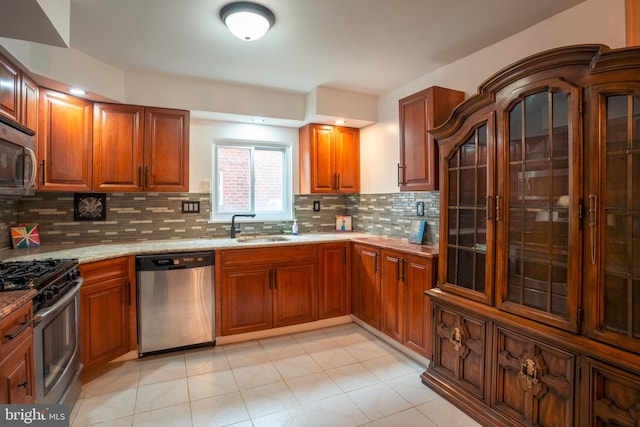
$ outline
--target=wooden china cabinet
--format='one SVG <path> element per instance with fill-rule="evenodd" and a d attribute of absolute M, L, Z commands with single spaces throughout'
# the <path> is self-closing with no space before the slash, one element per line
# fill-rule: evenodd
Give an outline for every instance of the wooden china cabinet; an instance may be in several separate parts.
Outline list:
<path fill-rule="evenodd" d="M 440 147 L 441 217 L 439 270 L 437 287 L 426 292 L 432 303 L 432 351 L 430 365 L 421 380 L 484 424 L 512 426 L 640 426 L 640 172 L 640 48 L 611 50 L 603 45 L 580 45 L 555 49 L 526 58 L 495 74 L 479 87 L 479 92 L 459 106 L 447 122 L 432 132 Z"/>

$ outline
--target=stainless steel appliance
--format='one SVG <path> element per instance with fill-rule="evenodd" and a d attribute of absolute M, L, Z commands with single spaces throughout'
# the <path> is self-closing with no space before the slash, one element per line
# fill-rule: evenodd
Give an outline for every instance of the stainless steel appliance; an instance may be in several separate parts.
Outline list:
<path fill-rule="evenodd" d="M 41 404 L 67 403 L 71 406 L 76 402 L 80 393 L 80 376 L 83 366 L 80 359 L 78 326 L 79 306 L 79 290 L 82 284 L 77 267 L 78 259 L 48 259 L 32 261 L 0 263 L 0 291 L 6 291 L 33 288 L 39 292 L 33 299 L 34 317 L 34 352 L 36 403 Z"/>
<path fill-rule="evenodd" d="M 165 351 L 204 345 L 215 345 L 214 286 L 214 252 L 198 252 L 192 253 L 149 255 L 136 256 L 137 286 L 138 346 L 139 356 Z"/>
<path fill-rule="evenodd" d="M 33 195 L 35 191 L 35 185 L 37 164 L 35 152 L 35 148 L 36 144 L 34 136 L 34 132 L 16 123 L 7 120 L 0 116 L 0 195 L 16 195 L 20 196 L 29 195 Z"/>

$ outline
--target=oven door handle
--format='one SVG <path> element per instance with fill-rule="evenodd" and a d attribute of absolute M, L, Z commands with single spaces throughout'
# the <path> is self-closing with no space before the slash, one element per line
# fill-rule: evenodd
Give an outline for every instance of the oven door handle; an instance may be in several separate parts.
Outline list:
<path fill-rule="evenodd" d="M 65 293 L 63 297 L 56 301 L 54 305 L 37 311 L 34 316 L 34 326 L 39 324 L 46 317 L 50 314 L 56 312 L 66 305 L 71 299 L 73 299 L 78 292 L 83 282 L 83 278 L 77 278 L 75 284 L 72 289 Z"/>
<path fill-rule="evenodd" d="M 14 333 L 10 334 L 4 336 L 5 339 L 12 340 L 19 336 L 22 332 L 31 326 L 34 322 L 35 318 L 33 316 L 29 321 L 22 323 L 21 324 L 21 325 Z"/>

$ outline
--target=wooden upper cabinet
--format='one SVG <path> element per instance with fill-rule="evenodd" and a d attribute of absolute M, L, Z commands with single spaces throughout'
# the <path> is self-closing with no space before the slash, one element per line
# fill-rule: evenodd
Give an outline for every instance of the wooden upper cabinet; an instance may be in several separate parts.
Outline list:
<path fill-rule="evenodd" d="M 19 122 L 20 114 L 20 105 L 19 101 L 20 97 L 20 70 L 11 63 L 8 59 L 1 55 L 0 56 L 0 114 L 16 122 Z"/>
<path fill-rule="evenodd" d="M 359 129 L 326 125 L 310 124 L 299 129 L 300 183 L 300 190 L 302 194 L 317 193 L 333 193 L 354 194 L 360 191 L 360 162 Z"/>
<path fill-rule="evenodd" d="M 40 91 L 39 97 L 38 138 L 38 159 L 40 163 L 38 186 L 39 190 L 60 191 L 92 191 L 92 167 L 93 163 L 92 148 L 92 128 L 93 104 L 89 101 L 46 89 Z"/>
<path fill-rule="evenodd" d="M 177 192 L 188 191 L 189 131 L 189 111 L 116 104 L 100 104 L 94 106 L 94 189 L 102 191 L 173 191 Z"/>
<path fill-rule="evenodd" d="M 37 131 L 38 125 L 38 118 L 39 86 L 25 74 L 22 74 L 21 108 L 21 124 L 34 131 Z"/>
<path fill-rule="evenodd" d="M 398 166 L 398 183 L 401 191 L 429 191 L 438 190 L 438 147 L 433 138 L 428 131 L 442 124 L 449 116 L 454 108 L 464 100 L 464 92 L 438 87 L 431 87 L 399 100 L 400 140 L 400 162 Z"/>
<path fill-rule="evenodd" d="M 143 178 L 145 191 L 187 192 L 189 189 L 189 111 L 146 107 L 145 112 L 144 151 L 144 163 Z"/>
<path fill-rule="evenodd" d="M 100 191 L 140 191 L 142 187 L 143 161 L 143 141 L 144 107 L 129 105 L 96 103 L 94 107 L 93 142 L 94 174 L 94 189 Z"/>

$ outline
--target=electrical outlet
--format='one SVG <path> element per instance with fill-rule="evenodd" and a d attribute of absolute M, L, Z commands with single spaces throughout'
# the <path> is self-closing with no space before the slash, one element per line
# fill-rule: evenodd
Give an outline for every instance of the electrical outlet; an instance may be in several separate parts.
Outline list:
<path fill-rule="evenodd" d="M 320 201 L 313 201 L 313 211 L 315 212 L 319 212 L 320 210 Z"/>

